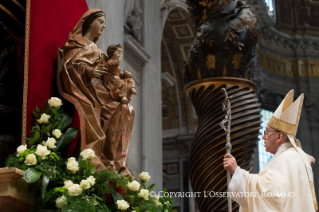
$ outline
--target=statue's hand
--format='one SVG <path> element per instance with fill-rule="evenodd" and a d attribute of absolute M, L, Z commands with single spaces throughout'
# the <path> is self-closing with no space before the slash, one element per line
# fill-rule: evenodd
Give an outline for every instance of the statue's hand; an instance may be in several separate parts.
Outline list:
<path fill-rule="evenodd" d="M 107 69 L 108 70 L 104 64 L 99 64 L 90 72 L 89 77 L 92 78 L 101 78 L 103 74 L 107 73 Z"/>

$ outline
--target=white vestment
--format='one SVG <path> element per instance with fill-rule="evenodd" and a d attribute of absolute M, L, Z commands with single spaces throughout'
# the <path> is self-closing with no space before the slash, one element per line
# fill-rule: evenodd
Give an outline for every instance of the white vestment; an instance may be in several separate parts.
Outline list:
<path fill-rule="evenodd" d="M 290 143 L 283 143 L 278 149 L 278 150 L 274 156 L 259 173 L 258 175 L 252 174 L 238 167 L 237 167 L 229 185 L 229 191 L 232 192 L 232 199 L 240 205 L 240 212 L 314 212 L 315 208 L 311 189 L 306 168 L 302 159 L 295 147 Z"/>

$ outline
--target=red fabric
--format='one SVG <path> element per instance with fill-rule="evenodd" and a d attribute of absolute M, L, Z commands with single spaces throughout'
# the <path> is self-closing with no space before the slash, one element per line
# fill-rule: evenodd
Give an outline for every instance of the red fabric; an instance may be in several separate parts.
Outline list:
<path fill-rule="evenodd" d="M 66 43 L 69 34 L 83 14 L 89 9 L 85 0 L 31 0 L 30 17 L 29 55 L 28 80 L 27 113 L 27 137 L 29 137 L 32 124 L 32 112 L 35 107 L 43 105 L 43 101 L 47 101 L 51 96 L 59 97 L 56 82 L 57 50 Z M 79 128 L 79 118 L 75 117 L 74 123 L 71 126 Z M 73 142 L 73 150 L 75 145 L 75 144 L 76 137 Z"/>

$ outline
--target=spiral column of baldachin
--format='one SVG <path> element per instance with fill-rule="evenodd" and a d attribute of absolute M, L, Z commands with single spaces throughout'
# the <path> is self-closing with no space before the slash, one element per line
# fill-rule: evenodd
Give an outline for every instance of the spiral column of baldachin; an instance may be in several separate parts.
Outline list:
<path fill-rule="evenodd" d="M 198 128 L 195 135 L 191 149 L 189 163 L 189 173 L 193 191 L 197 192 L 201 192 L 201 196 L 196 199 L 200 211 L 212 211 L 216 212 L 221 211 L 227 211 L 227 198 L 221 197 L 216 197 L 217 192 L 227 192 L 227 174 L 223 167 L 223 158 L 225 154 L 226 134 L 219 124 L 225 118 L 225 113 L 222 109 L 222 104 L 226 98 L 220 88 L 226 88 L 228 95 L 232 97 L 231 102 L 231 140 L 232 148 L 231 153 L 236 159 L 239 166 L 247 170 L 251 170 L 254 153 L 254 149 L 258 141 L 261 119 L 260 110 L 258 100 L 255 93 L 255 84 L 250 81 L 242 79 L 222 77 L 220 78 L 211 78 L 194 81 L 185 86 L 186 93 L 188 94 L 196 110 L 199 121 Z M 237 203 L 233 201 L 233 211 L 237 211 L 239 207 Z"/>

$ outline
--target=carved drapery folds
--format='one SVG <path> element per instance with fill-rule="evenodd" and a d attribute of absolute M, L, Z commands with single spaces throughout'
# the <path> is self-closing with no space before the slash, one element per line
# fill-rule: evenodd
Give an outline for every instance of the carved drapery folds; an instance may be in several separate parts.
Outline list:
<path fill-rule="evenodd" d="M 222 161 L 225 154 L 226 135 L 219 124 L 225 116 L 221 106 L 224 100 L 224 95 L 220 88 L 225 88 L 231 97 L 232 112 L 231 140 L 233 148 L 232 153 L 241 167 L 247 170 L 251 170 L 253 156 L 260 128 L 261 118 L 255 83 L 251 82 L 252 73 L 248 68 L 250 61 L 255 56 L 260 31 L 255 17 L 247 1 L 235 0 L 188 0 L 187 2 L 197 31 L 197 35 L 189 52 L 187 64 L 185 65 L 184 78 L 186 84 L 185 89 L 191 100 L 198 115 L 198 126 L 190 152 L 189 173 L 193 190 L 202 194 L 200 197 L 195 197 L 200 211 L 227 211 L 227 198 L 205 197 L 203 192 L 225 192 L 227 188 L 226 173 L 223 168 Z M 233 201 L 233 211 L 238 211 L 238 205 Z"/>

